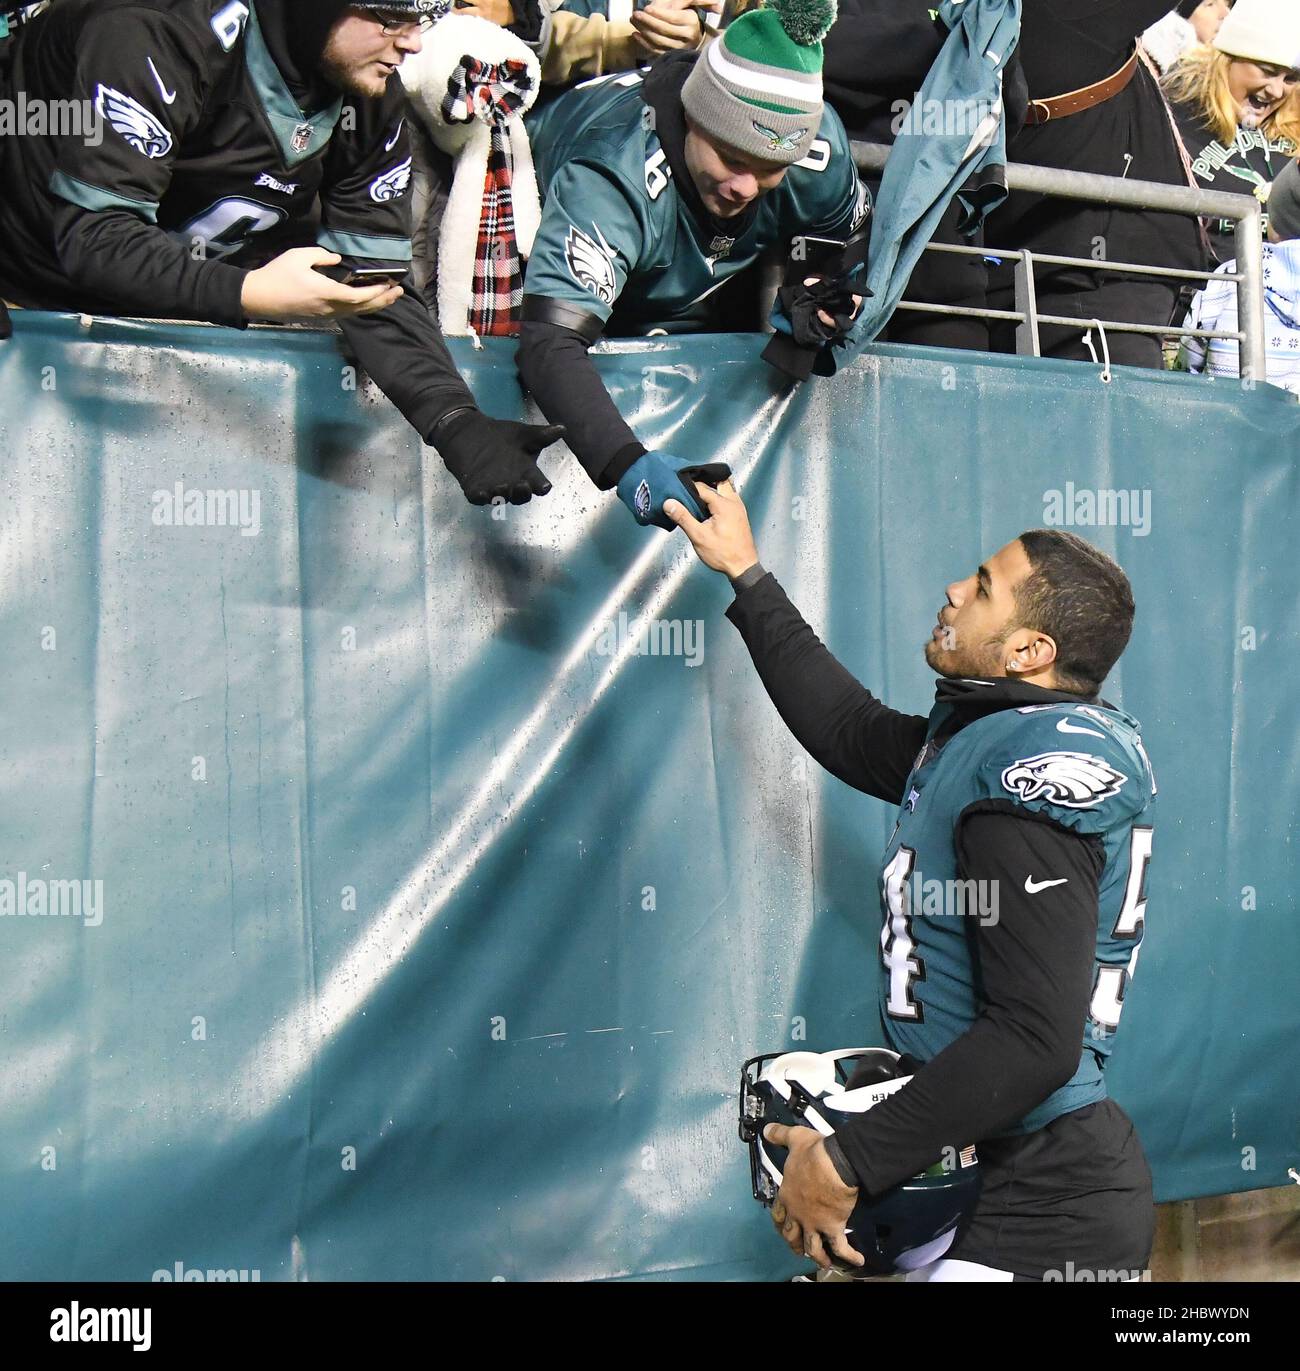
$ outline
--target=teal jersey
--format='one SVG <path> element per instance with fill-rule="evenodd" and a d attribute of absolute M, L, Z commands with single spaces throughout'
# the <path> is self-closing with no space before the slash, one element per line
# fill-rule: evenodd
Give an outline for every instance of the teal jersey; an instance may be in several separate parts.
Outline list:
<path fill-rule="evenodd" d="M 1038 815 L 1101 844 L 1103 851 L 1093 987 L 1076 1074 L 1009 1132 L 1029 1132 L 1070 1111 L 1106 1098 L 1103 1071 L 1119 1024 L 1125 990 L 1136 967 L 1146 908 L 1146 874 L 1153 840 L 1149 815 L 1157 786 L 1134 718 L 1112 707 L 1064 702 L 1002 710 L 971 722 L 936 748 L 932 741 L 951 708 L 942 704 L 932 712 L 926 744 L 911 772 L 881 872 L 881 1018 L 891 1049 L 928 1061 L 968 1030 L 979 1015 L 981 998 L 972 922 L 997 918 L 997 893 L 961 887 L 955 835 L 963 815 L 980 810 Z M 1046 870 L 1026 878 L 1029 894 L 1059 882 Z"/>
<path fill-rule="evenodd" d="M 776 244 L 784 250 L 796 235 L 847 239 L 866 219 L 871 202 L 854 169 L 845 132 L 837 115 L 828 106 L 807 157 L 790 168 L 778 187 L 762 196 L 735 238 L 699 222 L 679 194 L 668 159 L 653 126 L 653 110 L 642 100 L 642 74 L 634 72 L 598 78 L 566 93 L 529 122 L 529 137 L 545 206 L 526 270 L 525 295 L 561 302 L 607 323 L 616 309 L 619 330 L 633 334 L 656 328 L 679 332 L 698 325 L 706 298 Z"/>

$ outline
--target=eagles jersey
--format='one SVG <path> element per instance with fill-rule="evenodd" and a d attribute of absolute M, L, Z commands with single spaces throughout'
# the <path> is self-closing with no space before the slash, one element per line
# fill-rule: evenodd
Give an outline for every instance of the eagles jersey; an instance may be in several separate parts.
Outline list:
<path fill-rule="evenodd" d="M 997 891 L 962 890 L 954 837 L 961 818 L 981 812 L 1039 816 L 1102 845 L 1093 987 L 1076 1074 L 1009 1132 L 1029 1132 L 1068 1112 L 1105 1098 L 1103 1071 L 1119 1023 L 1125 990 L 1136 966 L 1143 931 L 1146 874 L 1153 838 L 1148 815 L 1157 788 L 1134 718 L 1110 706 L 1061 702 L 1001 710 L 971 722 L 937 746 L 951 707 L 940 702 L 930 716 L 927 739 L 908 778 L 894 833 L 885 853 L 880 877 L 882 909 L 880 1010 L 890 1048 L 929 1061 L 969 1029 L 980 1012 L 979 976 L 970 925 L 975 918 L 997 918 Z M 1055 871 L 1027 874 L 1024 888 L 1030 896 L 1064 882 Z"/>
<path fill-rule="evenodd" d="M 124 300 L 112 281 L 70 280 L 75 274 L 77 211 L 123 211 L 165 231 L 182 251 L 149 257 L 148 313 L 240 325 L 239 287 L 243 277 L 222 266 L 263 235 L 310 215 L 320 197 L 320 246 L 355 260 L 406 265 L 411 259 L 408 188 L 411 168 L 400 83 L 393 80 L 383 100 L 339 95 L 330 106 L 310 113 L 300 110 L 266 44 L 254 0 L 62 0 L 22 32 L 10 84 L 30 101 L 71 101 L 100 117 L 97 131 L 0 139 L 6 195 L 0 214 L 0 240 L 18 298 L 40 305 L 99 312 L 145 312 L 141 299 Z M 126 282 L 141 290 L 144 276 Z"/>
<path fill-rule="evenodd" d="M 766 250 L 801 234 L 846 240 L 868 216 L 869 196 L 857 178 L 842 123 L 828 106 L 808 156 L 792 166 L 778 186 L 760 197 L 752 211 L 738 216 L 733 237 L 726 221 L 701 222 L 684 201 L 655 127 L 654 112 L 642 97 L 643 76 L 635 72 L 590 80 L 551 104 L 530 123 L 530 140 L 544 202 L 541 222 L 527 267 L 524 296 L 558 303 L 596 321 L 595 337 L 616 311 L 618 331 L 636 334 L 659 328 L 670 332 L 701 327 L 703 303 L 732 277 L 758 260 Z"/>

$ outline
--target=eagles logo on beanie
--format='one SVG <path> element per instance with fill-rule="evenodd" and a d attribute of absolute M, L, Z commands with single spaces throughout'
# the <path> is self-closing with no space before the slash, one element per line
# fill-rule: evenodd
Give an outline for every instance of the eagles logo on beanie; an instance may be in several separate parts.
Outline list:
<path fill-rule="evenodd" d="M 744 13 L 700 54 L 682 89 L 682 102 L 690 121 L 704 134 L 757 159 L 786 166 L 803 159 L 819 129 L 823 110 L 821 41 L 836 19 L 836 0 L 774 0 L 770 7 Z"/>

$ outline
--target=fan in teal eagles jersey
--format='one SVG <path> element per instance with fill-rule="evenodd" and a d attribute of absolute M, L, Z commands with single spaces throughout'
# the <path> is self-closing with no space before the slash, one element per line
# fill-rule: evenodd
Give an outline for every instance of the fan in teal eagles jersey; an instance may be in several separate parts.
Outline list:
<path fill-rule="evenodd" d="M 640 523 L 673 528 L 662 512 L 665 498 L 676 497 L 704 518 L 689 477 L 694 470 L 715 481 L 726 467 L 696 468 L 673 454 L 647 451 L 618 413 L 589 360 L 588 349 L 605 332 L 625 335 L 709 330 L 714 293 L 771 248 L 805 236 L 850 245 L 839 258 L 852 261 L 871 202 L 854 169 L 843 125 L 822 100 L 821 39 L 835 15 L 833 0 L 785 0 L 779 8 L 746 13 L 701 53 L 671 54 L 647 74 L 629 73 L 588 82 L 551 104 L 530 126 L 530 142 L 546 202 L 527 270 L 518 364 L 522 378 L 545 414 L 568 425 L 568 443 L 600 489 L 615 488 Z M 830 347 L 849 325 L 859 302 L 846 279 L 809 287 L 781 325 L 812 347 Z"/>

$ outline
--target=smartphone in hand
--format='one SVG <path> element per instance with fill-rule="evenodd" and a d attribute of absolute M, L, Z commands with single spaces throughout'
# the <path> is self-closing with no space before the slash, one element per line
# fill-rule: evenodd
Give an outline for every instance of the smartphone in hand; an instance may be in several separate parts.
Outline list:
<path fill-rule="evenodd" d="M 313 268 L 330 279 L 351 287 L 365 287 L 379 285 L 405 285 L 409 273 L 389 267 L 353 268 L 343 262 L 336 265 Z"/>

